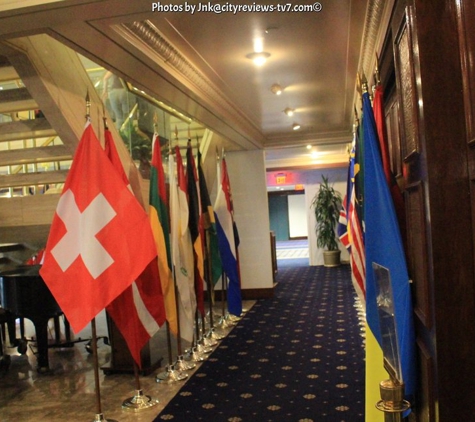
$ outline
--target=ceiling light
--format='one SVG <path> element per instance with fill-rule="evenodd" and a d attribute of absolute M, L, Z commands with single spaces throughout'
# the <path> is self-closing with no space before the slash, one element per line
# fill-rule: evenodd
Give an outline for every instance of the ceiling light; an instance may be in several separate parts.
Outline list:
<path fill-rule="evenodd" d="M 301 124 L 295 123 L 292 125 L 292 129 L 295 130 L 299 130 L 301 126 L 299 125 Z"/>
<path fill-rule="evenodd" d="M 312 145 L 309 144 L 305 147 L 309 150 L 312 148 Z"/>
<path fill-rule="evenodd" d="M 277 95 L 281 95 L 282 91 L 282 87 L 278 84 L 273 84 L 271 87 L 271 92 Z"/>
<path fill-rule="evenodd" d="M 292 109 L 288 107 L 284 109 L 284 113 L 288 116 L 290 117 L 293 116 L 294 112 L 294 109 Z"/>
<path fill-rule="evenodd" d="M 270 53 L 264 52 L 254 52 L 246 55 L 246 57 L 252 60 L 256 66 L 262 66 L 270 56 Z"/>

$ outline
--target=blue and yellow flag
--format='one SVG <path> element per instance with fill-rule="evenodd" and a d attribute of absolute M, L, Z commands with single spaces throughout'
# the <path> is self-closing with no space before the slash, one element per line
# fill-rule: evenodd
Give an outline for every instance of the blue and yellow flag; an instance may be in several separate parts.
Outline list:
<path fill-rule="evenodd" d="M 402 381 L 405 385 L 405 398 L 411 402 L 416 390 L 416 379 L 415 340 L 410 285 L 403 245 L 392 199 L 384 173 L 378 143 L 375 121 L 368 93 L 363 93 L 363 114 L 364 150 L 363 154 L 364 164 L 364 196 L 363 200 L 365 228 L 366 274 L 367 353 L 366 358 L 366 421 L 380 420 L 371 417 L 375 404 L 379 399 L 379 382 L 389 377 L 383 369 L 382 337 L 379 322 L 377 301 L 379 298 L 372 264 L 377 264 L 389 270 L 394 304 L 395 327 L 400 359 Z"/>

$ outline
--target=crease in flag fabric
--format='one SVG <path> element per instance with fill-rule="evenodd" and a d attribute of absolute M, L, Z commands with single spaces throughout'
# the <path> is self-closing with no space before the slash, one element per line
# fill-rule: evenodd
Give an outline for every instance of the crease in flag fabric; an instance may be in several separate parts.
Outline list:
<path fill-rule="evenodd" d="M 229 284 L 227 294 L 228 310 L 232 315 L 240 316 L 242 312 L 242 300 L 236 247 L 235 230 L 235 226 L 233 220 L 229 178 L 224 157 L 221 162 L 221 181 L 218 187 L 218 192 L 214 207 L 219 250 L 223 269 L 229 280 Z"/>
<path fill-rule="evenodd" d="M 171 333 L 176 336 L 178 335 L 178 325 L 175 286 L 173 277 L 170 242 L 170 221 L 164 171 L 160 146 L 160 138 L 158 134 L 154 134 L 151 172 L 149 196 L 149 216 L 158 256 L 158 261 L 159 271 L 163 294 L 167 321 Z"/>
<path fill-rule="evenodd" d="M 158 269 L 158 263 L 155 258 L 147 266 L 137 280 L 118 297 L 107 306 L 107 311 L 121 333 L 136 363 L 141 367 L 141 350 L 145 345 L 159 330 L 165 319 L 165 314 L 162 290 Z M 129 183 L 118 154 L 110 130 L 105 130 L 105 152 L 126 185 L 130 188 Z"/>
<path fill-rule="evenodd" d="M 172 155 L 170 155 L 169 162 L 170 196 L 171 232 L 171 246 L 175 277 L 178 295 L 178 309 L 180 332 L 180 337 L 189 342 L 193 342 L 194 328 L 194 318 L 196 310 L 196 296 L 194 290 L 193 249 L 190 232 L 188 226 L 188 202 L 186 190 L 186 182 L 181 155 L 177 146 L 175 150 L 176 162 L 176 176 L 175 171 L 175 162 Z"/>

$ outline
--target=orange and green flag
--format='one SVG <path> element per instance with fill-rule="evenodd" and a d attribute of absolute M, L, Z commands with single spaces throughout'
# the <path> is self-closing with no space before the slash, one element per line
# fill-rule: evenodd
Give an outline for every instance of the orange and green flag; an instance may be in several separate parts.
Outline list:
<path fill-rule="evenodd" d="M 172 270 L 170 246 L 170 238 L 169 219 L 166 188 L 165 183 L 165 176 L 162 161 L 160 145 L 160 137 L 155 133 L 153 141 L 153 151 L 150 181 L 149 202 L 149 215 L 158 255 L 159 270 L 165 305 L 166 316 L 170 330 L 176 337 L 178 333 L 178 327 L 175 289 Z"/>

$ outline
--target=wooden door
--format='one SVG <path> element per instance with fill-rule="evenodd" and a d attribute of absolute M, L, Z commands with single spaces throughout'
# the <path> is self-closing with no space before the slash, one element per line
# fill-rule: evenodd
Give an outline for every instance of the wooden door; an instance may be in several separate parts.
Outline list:
<path fill-rule="evenodd" d="M 473 2 L 452 0 L 442 1 L 409 0 L 397 2 L 388 31 L 387 49 L 392 49 L 395 74 L 395 92 L 386 105 L 386 121 L 394 126 L 388 132 L 393 151 L 401 155 L 391 160 L 403 177 L 407 228 L 406 235 L 408 264 L 412 285 L 419 368 L 419 387 L 411 420 L 423 422 L 471 420 L 475 412 L 475 358 L 474 253 L 475 189 L 475 91 L 470 87 L 475 86 L 475 76 L 473 60 L 475 49 L 475 26 Z"/>

